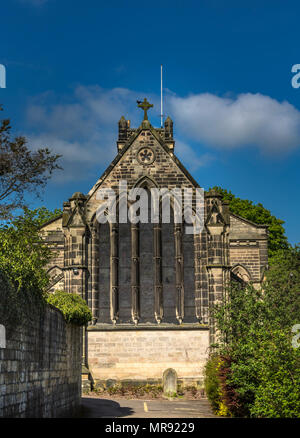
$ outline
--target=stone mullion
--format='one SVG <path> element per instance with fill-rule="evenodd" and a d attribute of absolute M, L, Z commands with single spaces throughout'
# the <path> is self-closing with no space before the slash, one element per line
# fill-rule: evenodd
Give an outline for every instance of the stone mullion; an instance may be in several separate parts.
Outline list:
<path fill-rule="evenodd" d="M 155 317 L 158 324 L 161 323 L 163 316 L 163 297 L 162 274 L 162 254 L 161 231 L 161 224 L 154 224 L 154 271 L 155 291 Z"/>
<path fill-rule="evenodd" d="M 88 283 L 87 298 L 87 303 L 90 309 L 92 309 L 92 267 L 93 263 L 92 256 L 92 235 L 90 231 L 87 246 L 88 244 L 87 253 L 87 266 L 88 280 L 87 285 Z"/>
<path fill-rule="evenodd" d="M 71 241 L 70 233 L 69 231 L 65 229 L 64 234 L 65 243 L 64 260 L 64 274 L 65 288 L 66 292 L 71 292 L 70 289 L 70 268 L 68 269 L 70 265 L 70 248 L 71 244 L 70 239 Z"/>
<path fill-rule="evenodd" d="M 208 241 L 209 237 L 206 230 L 203 230 L 201 236 L 201 253 L 200 257 L 201 287 L 201 300 L 202 304 L 201 315 L 201 320 L 204 324 L 208 324 L 209 320 L 209 278 L 207 269 L 208 259 Z"/>
<path fill-rule="evenodd" d="M 223 261 L 222 252 L 221 248 L 222 244 L 222 231 L 219 231 L 218 234 L 210 234 L 215 231 L 212 226 L 209 231 L 208 238 L 208 265 L 207 267 L 209 284 L 208 299 L 209 308 L 214 305 L 219 301 L 220 290 L 223 286 L 223 267 L 222 269 Z M 210 314 L 209 316 L 210 344 L 214 344 L 216 341 L 216 321 Z"/>
<path fill-rule="evenodd" d="M 72 238 L 69 232 L 68 235 L 67 239 L 68 243 L 68 247 L 67 262 L 67 266 L 68 268 L 66 272 L 67 272 L 67 292 L 71 293 L 71 267 L 70 267 L 72 263 L 71 262 L 71 252 Z"/>
<path fill-rule="evenodd" d="M 99 228 L 95 227 L 97 228 L 92 228 L 91 256 L 92 260 L 92 268 L 91 291 L 91 304 L 93 323 L 94 324 L 98 321 L 99 301 Z"/>
<path fill-rule="evenodd" d="M 132 321 L 137 325 L 140 318 L 140 269 L 139 265 L 140 261 L 139 246 L 139 224 L 131 224 L 131 252 L 132 256 L 131 261 L 131 281 L 132 303 Z"/>
<path fill-rule="evenodd" d="M 210 267 L 207 269 L 208 273 L 208 279 L 209 283 L 208 294 L 208 298 L 209 308 L 215 304 L 215 287 L 214 270 Z M 209 326 L 209 330 L 210 344 L 213 344 L 215 341 L 215 322 L 214 318 L 210 315 L 208 316 Z"/>
<path fill-rule="evenodd" d="M 224 281 L 223 283 L 225 287 L 224 288 L 223 295 L 224 293 L 224 298 L 227 302 L 228 296 L 227 298 L 228 291 L 227 293 L 227 288 L 230 282 L 230 265 L 229 244 L 229 231 L 227 227 L 226 228 L 223 234 L 223 242 L 224 266 L 227 266 L 224 270 Z"/>
<path fill-rule="evenodd" d="M 72 268 L 70 272 L 72 276 L 71 281 L 72 292 L 77 294 L 84 298 L 85 293 L 86 277 L 85 243 L 86 237 L 86 230 L 83 226 L 79 228 L 72 228 L 71 239 L 72 239 L 71 258 L 72 262 L 71 266 Z M 78 272 L 76 276 L 74 269 L 77 269 Z"/>
<path fill-rule="evenodd" d="M 175 239 L 175 259 L 176 281 L 176 317 L 181 325 L 184 317 L 184 296 L 183 273 L 183 262 L 182 239 L 182 225 L 175 225 L 174 229 Z"/>
<path fill-rule="evenodd" d="M 119 308 L 118 290 L 119 286 L 118 270 L 119 260 L 118 232 L 118 224 L 114 223 L 115 224 L 111 224 L 110 237 L 111 246 L 110 267 L 110 313 L 112 322 L 115 324 L 118 318 Z"/>
<path fill-rule="evenodd" d="M 86 257 L 87 237 L 87 232 L 84 232 L 86 233 L 82 235 L 81 245 L 81 255 L 82 253 L 81 261 L 81 265 L 85 267 L 85 269 L 82 269 L 81 272 L 81 297 L 85 300 L 86 287 L 87 271 L 87 261 Z M 80 247 L 79 250 L 80 252 Z"/>
<path fill-rule="evenodd" d="M 201 262 L 200 249 L 201 245 L 200 241 L 201 237 L 200 235 L 195 235 L 194 238 L 194 254 L 195 276 L 195 314 L 198 321 L 201 321 L 202 311 L 202 306 L 201 285 Z"/>

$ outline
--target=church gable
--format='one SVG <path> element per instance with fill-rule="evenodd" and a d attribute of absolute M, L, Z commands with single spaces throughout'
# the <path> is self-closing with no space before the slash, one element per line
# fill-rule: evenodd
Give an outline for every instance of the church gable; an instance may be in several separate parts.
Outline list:
<path fill-rule="evenodd" d="M 129 189 L 134 186 L 136 182 L 144 176 L 148 176 L 157 182 L 157 185 L 162 187 L 183 185 L 187 187 L 193 187 L 192 183 L 187 177 L 179 168 L 168 152 L 161 145 L 150 130 L 142 130 L 140 133 L 107 176 L 100 187 L 111 187 L 118 184 L 119 179 L 127 179 Z"/>
<path fill-rule="evenodd" d="M 102 201 L 97 201 L 97 190 L 105 188 L 112 188 L 117 192 L 120 180 L 126 181 L 128 190 L 132 188 L 140 185 L 141 181 L 147 179 L 153 183 L 153 187 L 173 189 L 177 187 L 188 188 L 194 188 L 199 186 L 197 184 L 175 156 L 173 152 L 169 150 L 162 140 L 158 138 L 161 134 L 150 128 L 148 129 L 141 129 L 119 159 L 117 163 L 111 168 L 102 181 L 91 190 L 90 197 L 87 202 L 87 209 L 90 217 L 94 214 L 95 210 Z"/>
<path fill-rule="evenodd" d="M 59 216 L 44 223 L 42 227 L 41 228 L 41 232 L 44 233 L 56 232 L 61 230 L 62 228 L 62 215 L 59 215 Z"/>
<path fill-rule="evenodd" d="M 230 213 L 230 240 L 241 240 L 246 239 L 248 240 L 252 238 L 253 239 L 266 238 L 267 232 L 267 225 L 260 225 L 250 221 L 237 215 Z"/>
<path fill-rule="evenodd" d="M 148 109 L 153 106 L 145 100 L 142 102 L 138 102 L 138 106 L 144 110 L 144 119 L 141 124 L 137 129 L 132 129 L 129 121 L 122 116 L 119 122 L 119 132 L 117 144 L 118 154 L 88 194 L 87 203 L 87 216 L 89 220 L 95 213 L 95 211 L 101 202 L 97 201 L 97 193 L 100 189 L 107 188 L 113 188 L 117 193 L 120 180 L 126 181 L 128 190 L 139 185 L 142 180 L 147 180 L 152 181 L 151 186 L 171 189 L 180 187 L 185 188 L 195 188 L 200 186 L 197 183 L 174 154 L 173 123 L 169 116 L 167 117 L 164 124 L 164 128 L 155 128 L 150 124 L 147 114 Z"/>

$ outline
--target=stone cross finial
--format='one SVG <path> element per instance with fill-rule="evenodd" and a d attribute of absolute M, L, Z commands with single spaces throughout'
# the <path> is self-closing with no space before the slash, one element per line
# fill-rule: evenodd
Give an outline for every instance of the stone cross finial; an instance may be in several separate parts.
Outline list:
<path fill-rule="evenodd" d="M 152 106 L 153 108 L 153 104 L 150 104 L 147 100 L 145 97 L 143 102 L 139 101 L 137 101 L 138 105 L 138 107 L 143 109 L 144 111 L 144 120 L 148 120 L 147 110 L 148 111 Z"/>

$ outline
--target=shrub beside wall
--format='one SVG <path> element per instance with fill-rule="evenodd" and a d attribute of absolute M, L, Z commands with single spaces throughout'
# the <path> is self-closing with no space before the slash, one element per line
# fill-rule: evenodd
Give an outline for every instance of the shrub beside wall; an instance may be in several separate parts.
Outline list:
<path fill-rule="evenodd" d="M 225 414 L 226 410 L 234 417 L 283 418 L 300 418 L 300 343 L 295 341 L 300 312 L 300 247 L 297 246 L 273 255 L 271 264 L 261 289 L 256 289 L 250 284 L 242 288 L 233 284 L 227 289 L 227 301 L 214 306 L 211 315 L 215 320 L 218 333 L 217 344 L 213 345 L 215 355 L 211 356 L 206 367 L 206 391 L 215 412 Z"/>
<path fill-rule="evenodd" d="M 47 299 L 46 297 L 48 303 L 51 304 L 57 308 L 62 312 L 67 323 L 69 323 L 82 326 L 87 324 L 92 319 L 92 315 L 91 311 L 84 300 L 80 296 L 75 294 L 71 294 L 63 291 L 55 291 L 54 293 L 48 294 Z"/>

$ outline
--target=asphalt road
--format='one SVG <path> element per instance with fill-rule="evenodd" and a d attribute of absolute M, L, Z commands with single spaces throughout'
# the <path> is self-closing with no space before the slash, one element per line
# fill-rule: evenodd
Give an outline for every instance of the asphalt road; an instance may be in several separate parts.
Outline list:
<path fill-rule="evenodd" d="M 81 418 L 217 418 L 212 412 L 207 399 L 195 400 L 145 400 L 141 400 L 113 399 L 87 396 L 83 396 L 82 401 Z"/>

